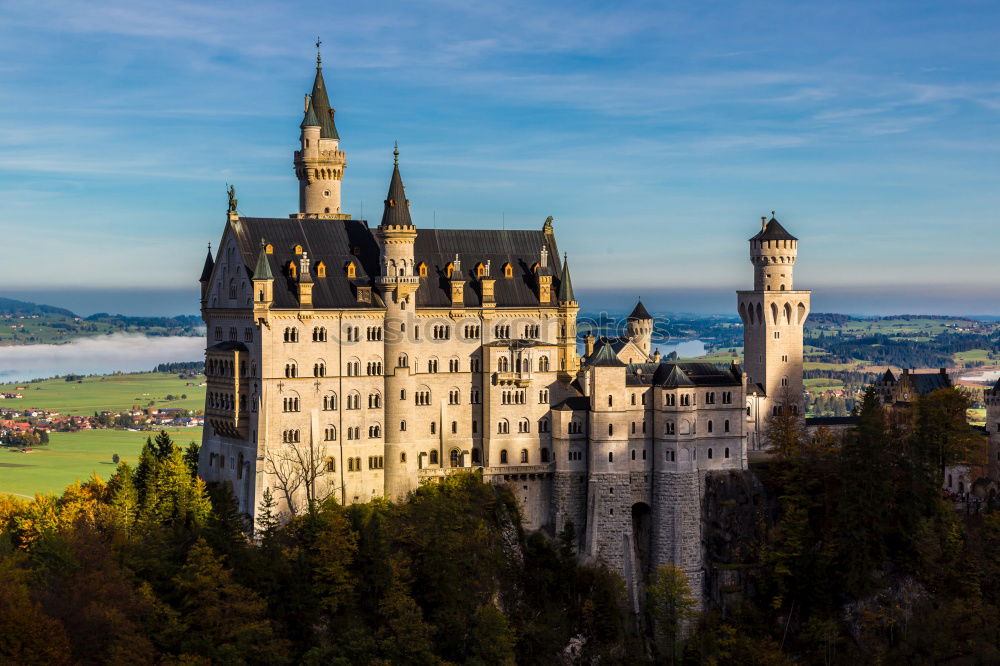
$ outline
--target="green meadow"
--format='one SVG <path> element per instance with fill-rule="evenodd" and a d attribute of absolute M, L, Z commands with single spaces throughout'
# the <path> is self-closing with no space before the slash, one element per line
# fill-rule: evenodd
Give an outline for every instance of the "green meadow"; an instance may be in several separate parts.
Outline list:
<path fill-rule="evenodd" d="M 123 461 L 135 464 L 146 438 L 156 433 L 115 430 L 91 430 L 68 433 L 52 432 L 50 444 L 37 447 L 27 454 L 13 448 L 0 448 L 0 492 L 29 497 L 35 494 L 59 493 L 67 486 L 78 480 L 85 480 L 95 473 L 106 481 L 116 468 L 111 458 L 116 452 Z M 192 441 L 201 443 L 202 428 L 167 429 L 175 443 L 185 447 Z"/>
<path fill-rule="evenodd" d="M 0 402 L 0 406 L 18 409 L 33 408 L 56 410 L 62 414 L 85 415 L 104 410 L 119 411 L 134 407 L 181 408 L 188 410 L 200 410 L 204 409 L 205 387 L 197 386 L 205 380 L 203 374 L 191 379 L 180 379 L 177 374 L 154 372 L 87 377 L 69 382 L 62 378 L 48 379 L 32 383 L 24 382 L 0 385 L 0 392 L 19 392 L 24 394 L 24 399 Z M 167 400 L 168 394 L 175 398 Z"/>

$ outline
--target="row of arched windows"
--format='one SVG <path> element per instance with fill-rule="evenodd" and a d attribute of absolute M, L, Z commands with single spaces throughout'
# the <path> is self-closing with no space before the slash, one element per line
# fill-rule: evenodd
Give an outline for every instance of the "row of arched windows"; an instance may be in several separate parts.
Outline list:
<path fill-rule="evenodd" d="M 525 464 L 529 463 L 529 451 L 526 449 L 521 449 L 519 457 L 519 464 Z M 548 448 L 542 448 L 540 452 L 540 461 L 547 464 L 550 460 L 550 453 Z M 500 464 L 505 465 L 510 464 L 509 459 L 508 451 L 504 449 L 500 451 Z"/>

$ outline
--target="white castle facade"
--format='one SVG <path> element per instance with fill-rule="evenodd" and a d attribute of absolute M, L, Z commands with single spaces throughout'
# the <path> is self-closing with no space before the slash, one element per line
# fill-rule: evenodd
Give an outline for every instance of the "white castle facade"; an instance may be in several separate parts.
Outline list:
<path fill-rule="evenodd" d="M 300 185 L 300 211 L 284 219 L 240 217 L 233 197 L 217 254 L 209 253 L 201 279 L 203 316 L 208 331 L 206 421 L 199 465 L 204 480 L 230 483 L 243 511 L 254 516 L 267 489 L 287 514 L 299 512 L 308 500 L 332 497 L 343 504 L 383 497 L 399 500 L 421 483 L 461 470 L 479 469 L 487 481 L 508 484 L 520 502 L 527 527 L 557 533 L 573 522 L 581 554 L 621 571 L 633 592 L 652 568 L 670 561 L 685 570 L 698 592 L 702 582 L 701 501 L 707 474 L 745 469 L 765 415 L 784 407 L 802 411 L 802 333 L 810 292 L 791 290 L 797 242 L 773 217 L 751 241 L 755 289 L 739 292 L 738 307 L 745 326 L 746 367 L 663 361 L 652 348 L 653 321 L 640 302 L 631 313 L 626 336 L 586 340 L 585 355 L 577 354 L 577 303 L 566 259 L 561 262 L 551 218 L 538 230 L 443 230 L 422 228 L 411 217 L 396 154 L 381 222 L 375 229 L 341 211 L 341 186 L 346 165 L 319 61 L 293 162 Z"/>

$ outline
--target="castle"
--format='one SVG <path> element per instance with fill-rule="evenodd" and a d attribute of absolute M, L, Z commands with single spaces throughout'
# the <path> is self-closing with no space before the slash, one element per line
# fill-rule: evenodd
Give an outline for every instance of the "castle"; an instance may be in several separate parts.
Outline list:
<path fill-rule="evenodd" d="M 312 92 L 307 98 L 294 165 L 299 184 L 299 212 L 281 219 L 240 216 L 232 190 L 227 220 L 215 257 L 209 252 L 201 278 L 201 310 L 207 328 L 205 428 L 198 471 L 204 480 L 230 483 L 244 513 L 254 515 L 269 490 L 285 515 L 301 512 L 306 502 L 332 497 L 344 504 L 380 497 L 400 499 L 423 482 L 460 470 L 479 469 L 487 481 L 508 484 L 520 502 L 526 527 L 557 533 L 573 523 L 581 554 L 621 571 L 634 593 L 652 568 L 671 561 L 686 572 L 698 594 L 702 588 L 701 500 L 707 474 L 746 469 L 749 448 L 761 448 L 760 431 L 766 416 L 780 409 L 802 410 L 802 334 L 810 293 L 791 288 L 798 241 L 772 217 L 749 242 L 755 277 L 753 290 L 738 292 L 738 308 L 745 327 L 746 367 L 663 361 L 652 348 L 653 319 L 640 302 L 631 313 L 624 337 L 587 338 L 582 356 L 577 350 L 577 302 L 566 257 L 560 260 L 551 217 L 538 230 L 424 229 L 411 216 L 396 149 L 380 224 L 374 228 L 342 211 L 341 186 L 346 164 L 318 56 Z"/>

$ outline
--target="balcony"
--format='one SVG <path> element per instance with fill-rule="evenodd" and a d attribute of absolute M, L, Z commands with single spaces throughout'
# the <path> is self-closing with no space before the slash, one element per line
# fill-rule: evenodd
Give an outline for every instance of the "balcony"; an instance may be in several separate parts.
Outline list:
<path fill-rule="evenodd" d="M 530 385 L 533 376 L 530 372 L 496 372 L 494 375 L 494 383 L 497 385 L 512 385 L 523 388 Z"/>

